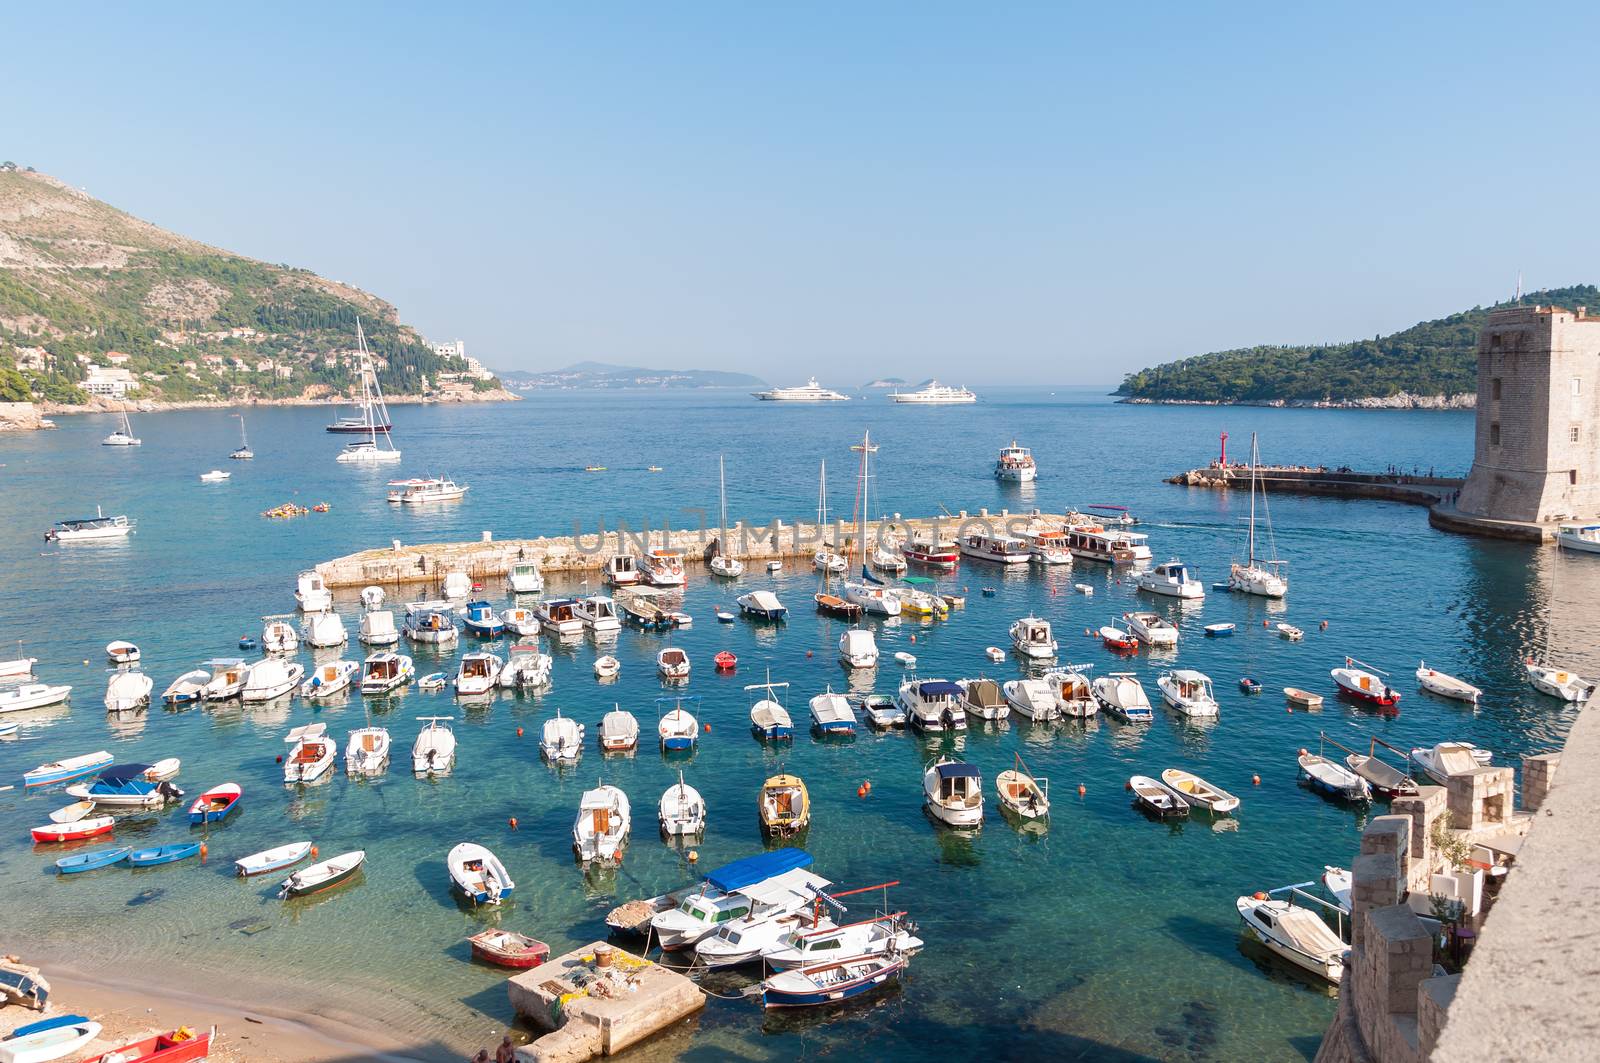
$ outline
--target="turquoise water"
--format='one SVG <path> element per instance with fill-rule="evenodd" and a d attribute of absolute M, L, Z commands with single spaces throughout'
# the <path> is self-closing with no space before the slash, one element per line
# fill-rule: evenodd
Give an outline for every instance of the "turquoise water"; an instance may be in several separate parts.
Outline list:
<path fill-rule="evenodd" d="M 1503 763 L 1560 742 L 1572 713 L 1524 685 L 1515 662 L 1530 651 L 1594 672 L 1596 565 L 1588 559 L 1435 533 L 1418 507 L 1277 496 L 1271 516 L 1294 583 L 1284 606 L 1214 593 L 1198 608 L 1145 598 L 1093 563 L 1041 575 L 966 564 L 946 583 L 971 595 L 949 622 L 877 624 L 883 655 L 910 648 L 924 676 L 1015 676 L 1019 664 L 985 659 L 1015 617 L 1038 611 L 1055 621 L 1066 659 L 1118 664 L 1083 632 L 1139 604 L 1172 614 L 1184 632 L 1178 652 L 1133 660 L 1147 688 L 1175 660 L 1213 675 L 1223 708 L 1214 726 L 1188 726 L 1160 708 L 1153 727 L 1019 723 L 971 732 L 956 744 L 986 775 L 992 817 L 971 835 L 939 831 L 920 812 L 920 768 L 942 745 L 906 733 L 767 751 L 749 737 L 745 685 L 765 674 L 790 682 L 797 721 L 810 695 L 848 682 L 834 654 L 841 625 L 809 610 L 810 572 L 747 576 L 737 587 L 771 586 L 794 611 L 782 628 L 714 624 L 710 611 L 738 592 L 693 576 L 685 601 L 697 624 L 669 638 L 690 653 L 707 733 L 693 757 L 666 759 L 647 741 L 635 757 L 604 759 L 591 744 L 578 766 L 557 773 L 537 759 L 538 725 L 558 707 L 595 730 L 614 702 L 635 712 L 648 738 L 660 692 L 652 658 L 669 636 L 625 631 L 616 644 L 622 678 L 597 684 L 592 642 L 557 648 L 554 689 L 470 708 L 414 689 L 371 706 L 404 753 L 424 713 L 454 713 L 460 749 L 452 778 L 419 783 L 400 765 L 382 779 L 285 788 L 276 759 L 288 728 L 319 717 L 340 737 L 365 721 L 358 696 L 314 712 L 305 706 L 194 708 L 112 726 L 102 710 L 105 642 L 134 639 L 158 686 L 260 630 L 260 615 L 291 610 L 295 571 L 344 552 L 386 544 L 593 531 L 600 521 L 694 526 L 716 509 L 716 455 L 726 454 L 731 518 L 803 518 L 815 512 L 818 459 L 829 460 L 832 508 L 849 518 L 855 460 L 848 448 L 869 427 L 878 443 L 874 510 L 908 513 L 1122 502 L 1145 519 L 1157 560 L 1180 555 L 1211 583 L 1240 545 L 1247 498 L 1161 484 L 1162 477 L 1211 459 L 1223 428 L 1237 456 L 1259 430 L 1265 460 L 1466 471 L 1472 446 L 1470 414 L 1125 407 L 1087 390 L 990 391 L 975 408 L 911 409 L 868 400 L 813 408 L 764 404 L 737 395 L 563 395 L 486 408 L 398 407 L 399 468 L 370 472 L 337 466 L 324 410 L 289 408 L 248 411 L 254 463 L 227 462 L 238 425 L 220 410 L 135 417 L 141 449 L 100 448 L 109 418 L 67 417 L 58 432 L 0 438 L 0 648 L 19 638 L 44 679 L 75 684 L 71 711 L 23 714 L 21 737 L 0 744 L 0 777 L 49 760 L 107 747 L 122 761 L 181 756 L 185 788 L 241 782 L 246 804 L 232 822 L 208 830 L 209 863 L 56 878 L 26 835 L 62 797 L 0 793 L 13 839 L 0 849 L 0 936 L 21 950 L 95 967 L 152 963 L 194 983 L 224 971 L 293 1005 L 336 1008 L 414 1035 L 442 1059 L 476 1046 L 510 1016 L 499 972 L 467 963 L 464 937 L 489 922 L 540 936 L 558 951 L 602 936 L 610 906 L 689 881 L 686 857 L 655 835 L 654 804 L 679 771 L 707 797 L 711 827 L 698 848 L 702 868 L 757 850 L 755 788 L 781 764 L 810 783 L 816 870 L 845 888 L 899 878 L 892 901 L 911 912 L 928 944 L 899 991 L 832 1013 L 767 1017 L 753 1003 L 714 999 L 696 1027 L 642 1050 L 643 1058 L 718 1051 L 761 1060 L 870 1046 L 875 1059 L 918 1059 L 931 1049 L 1012 1057 L 1309 1058 L 1334 1007 L 1331 998 L 1240 947 L 1233 901 L 1240 893 L 1307 879 L 1352 856 L 1362 819 L 1295 786 L 1295 753 L 1324 730 L 1353 747 L 1373 733 L 1400 747 L 1464 738 L 1495 750 Z M 327 854 L 364 846 L 370 859 L 360 882 L 317 898 L 281 903 L 268 882 L 231 880 L 231 859 L 304 836 Z M 1124 780 L 1183 765 L 1244 797 L 1235 821 L 1158 825 L 1129 807 Z M 635 808 L 634 838 L 621 869 L 587 874 L 572 861 L 569 834 L 579 795 L 599 777 L 623 787 Z M 493 847 L 519 883 L 514 904 L 495 914 L 466 913 L 450 897 L 441 859 L 451 844 L 471 838 Z M 1019 752 L 1053 787 L 1049 830 L 1019 832 L 992 810 L 992 779 Z M 1351 654 L 1393 672 L 1405 697 L 1397 717 L 1379 717 L 1335 700 L 1327 672 Z M 139 532 L 123 544 L 45 545 L 50 521 L 95 510 L 130 514 Z M 472 485 L 463 503 L 401 512 L 383 499 L 384 480 L 436 471 Z M 1478 711 L 1418 693 L 1410 675 L 1419 656 L 1486 689 Z M 1241 674 L 1330 694 L 1320 714 L 1289 714 L 1274 694 L 1245 700 L 1234 685 Z M 1002 487 L 989 476 L 996 451 L 1014 436 L 1040 459 L 1037 485 Z M 117 843 L 158 843 L 190 836 L 179 812 L 124 819 Z M 332 512 L 275 522 L 257 514 L 283 501 L 331 502 Z M 888 662 L 851 686 L 893 692 L 902 670 Z M 1287 644 L 1261 628 L 1284 617 L 1307 629 L 1304 643 Z M 713 675 L 709 657 L 725 647 L 740 655 L 737 676 Z M 1240 624 L 1234 639 L 1204 640 L 1200 627 L 1224 619 Z M 337 603 L 353 633 L 358 610 L 352 591 Z M 213 466 L 235 474 L 223 485 L 197 482 Z M 729 994 L 747 979 L 732 974 L 707 984 Z"/>

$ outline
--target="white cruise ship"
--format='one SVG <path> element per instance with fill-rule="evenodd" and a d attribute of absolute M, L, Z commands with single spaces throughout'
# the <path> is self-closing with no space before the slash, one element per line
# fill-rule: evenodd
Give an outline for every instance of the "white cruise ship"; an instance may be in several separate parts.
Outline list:
<path fill-rule="evenodd" d="M 893 391 L 888 398 L 897 403 L 918 404 L 950 404 L 973 403 L 977 401 L 976 394 L 964 387 L 952 387 L 939 384 L 937 380 L 930 380 L 924 387 L 912 392 Z"/>
<path fill-rule="evenodd" d="M 842 401 L 848 400 L 849 396 L 836 391 L 824 388 L 819 385 L 816 378 L 812 377 L 802 386 L 779 388 L 753 393 L 754 397 L 764 401 L 807 402 Z"/>

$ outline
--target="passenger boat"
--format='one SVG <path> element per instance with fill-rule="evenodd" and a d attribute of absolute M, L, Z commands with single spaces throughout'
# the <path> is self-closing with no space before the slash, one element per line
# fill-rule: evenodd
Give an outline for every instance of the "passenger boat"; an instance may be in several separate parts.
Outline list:
<path fill-rule="evenodd" d="M 489 693 L 495 688 L 503 663 L 502 657 L 488 652 L 474 652 L 463 655 L 459 663 L 455 683 L 456 695 L 468 696 Z"/>
<path fill-rule="evenodd" d="M 664 547 L 647 551 L 641 561 L 642 576 L 646 583 L 659 587 L 675 587 L 684 586 L 686 579 L 683 564 L 683 551 Z"/>
<path fill-rule="evenodd" d="M 1169 648 L 1177 645 L 1179 634 L 1178 628 L 1159 614 L 1147 611 L 1135 611 L 1124 614 L 1123 619 L 1129 631 L 1142 642 L 1154 648 Z"/>
<path fill-rule="evenodd" d="M 304 896 L 330 889 L 350 881 L 359 873 L 365 862 L 366 854 L 362 849 L 341 854 L 328 860 L 314 864 L 293 873 L 280 885 L 278 896 L 283 899 Z"/>
<path fill-rule="evenodd" d="M 537 642 L 512 644 L 506 662 L 499 672 L 497 682 L 500 687 L 511 689 L 534 690 L 549 686 L 552 680 L 553 659 L 550 655 L 543 653 Z"/>
<path fill-rule="evenodd" d="M 31 833 L 32 840 L 36 843 L 60 843 L 83 840 L 112 833 L 116 822 L 112 816 L 86 817 L 63 823 L 52 823 L 32 828 Z"/>
<path fill-rule="evenodd" d="M 182 674 L 167 687 L 161 696 L 164 703 L 171 705 L 191 703 L 200 700 L 206 686 L 211 678 L 211 673 L 204 669 L 196 669 Z M 5 695 L 0 695 L 0 712 L 6 711 L 3 699 Z"/>
<path fill-rule="evenodd" d="M 839 642 L 839 659 L 848 668 L 866 669 L 876 667 L 879 655 L 874 635 L 870 630 L 862 628 L 851 628 L 841 634 Z"/>
<path fill-rule="evenodd" d="M 966 727 L 966 715 L 962 704 L 966 693 L 956 683 L 941 679 L 919 680 L 912 677 L 898 687 L 898 696 L 913 728 L 929 732 L 950 731 L 964 731 Z"/>
<path fill-rule="evenodd" d="M 1532 685 L 1542 692 L 1569 702 L 1585 702 L 1594 694 L 1597 684 L 1567 670 L 1537 665 L 1530 659 L 1525 662 L 1525 670 Z"/>
<path fill-rule="evenodd" d="M 131 711 L 148 705 L 153 687 L 153 679 L 140 671 L 117 670 L 109 677 L 104 701 L 107 711 L 114 713 Z"/>
<path fill-rule="evenodd" d="M 607 559 L 604 577 L 607 583 L 614 587 L 630 586 L 638 583 L 641 575 L 636 559 L 632 554 L 618 553 Z"/>
<path fill-rule="evenodd" d="M 1207 637 L 1231 637 L 1234 633 L 1236 629 L 1236 624 L 1229 622 L 1222 622 L 1205 625 L 1204 632 Z"/>
<path fill-rule="evenodd" d="M 637 748 L 639 732 L 639 724 L 633 714 L 615 705 L 613 710 L 605 714 L 602 720 L 599 735 L 600 748 L 605 752 L 631 752 Z"/>
<path fill-rule="evenodd" d="M 1419 662 L 1416 677 L 1421 687 L 1425 690 L 1440 696 L 1476 705 L 1483 694 L 1481 689 L 1460 679 L 1427 667 L 1424 662 Z"/>
<path fill-rule="evenodd" d="M 1167 768 L 1161 774 L 1161 783 L 1190 805 L 1215 814 L 1227 814 L 1236 810 L 1240 803 L 1238 798 L 1192 773 L 1181 769 Z"/>
<path fill-rule="evenodd" d="M 394 613 L 389 610 L 375 609 L 365 612 L 361 617 L 358 636 L 360 642 L 370 646 L 387 646 L 397 644 L 400 636 L 395 624 Z"/>
<path fill-rule="evenodd" d="M 414 676 L 414 662 L 410 656 L 391 652 L 383 652 L 369 655 L 364 661 L 360 686 L 361 693 L 365 695 L 377 695 L 384 694 L 407 685 Z"/>
<path fill-rule="evenodd" d="M 765 590 L 755 590 L 738 596 L 736 602 L 744 615 L 758 620 L 771 621 L 783 620 L 787 613 L 787 608 L 783 606 L 775 594 Z"/>
<path fill-rule="evenodd" d="M 23 773 L 25 789 L 68 782 L 96 773 L 112 764 L 114 758 L 106 750 L 47 763 Z"/>
<path fill-rule="evenodd" d="M 698 836 L 704 832 L 706 820 L 706 805 L 700 793 L 686 782 L 680 770 L 678 782 L 668 787 L 658 802 L 658 819 L 661 833 L 669 838 Z"/>
<path fill-rule="evenodd" d="M 947 757 L 941 757 L 925 769 L 923 784 L 925 809 L 932 817 L 948 826 L 958 828 L 974 828 L 982 825 L 984 808 L 980 773 L 976 766 Z"/>
<path fill-rule="evenodd" d="M 880 730 L 903 729 L 907 726 L 907 718 L 905 710 L 895 699 L 887 695 L 870 694 L 861 698 L 861 708 L 869 723 L 874 729 Z"/>
<path fill-rule="evenodd" d="M 68 685 L 26 684 L 0 693 L 0 714 L 11 712 L 40 708 L 65 702 L 69 697 L 72 687 Z"/>
<path fill-rule="evenodd" d="M 369 726 L 351 731 L 345 749 L 346 775 L 363 775 L 367 776 L 383 774 L 387 768 L 391 749 L 391 738 L 386 728 L 371 726 L 369 721 Z"/>
<path fill-rule="evenodd" d="M 535 967 L 545 962 L 549 954 L 549 946 L 538 940 L 519 933 L 498 929 L 486 929 L 468 938 L 472 956 L 479 961 L 506 968 L 523 969 Z"/>
<path fill-rule="evenodd" d="M 821 387 L 815 377 L 810 377 L 805 385 L 774 388 L 750 394 L 762 401 L 782 402 L 810 402 L 843 401 L 848 400 L 849 396 L 839 392 Z"/>
<path fill-rule="evenodd" d="M 407 605 L 403 633 L 409 640 L 419 643 L 442 645 L 456 642 L 459 637 L 459 632 L 452 618 L 448 602 L 438 600 L 411 603 Z"/>
<path fill-rule="evenodd" d="M 240 697 L 246 702 L 260 702 L 269 701 L 292 693 L 304 677 L 304 666 L 297 661 L 274 658 L 265 658 L 249 665 Z"/>
<path fill-rule="evenodd" d="M 1106 647 L 1120 653 L 1132 653 L 1137 651 L 1139 643 L 1137 638 L 1131 633 L 1113 625 L 1103 625 L 1098 629 L 1097 634 Z"/>
<path fill-rule="evenodd" d="M 1287 700 L 1290 704 L 1313 710 L 1321 708 L 1324 699 L 1321 695 L 1298 688 L 1288 687 L 1283 689 Z"/>
<path fill-rule="evenodd" d="M 348 689 L 354 678 L 361 672 L 361 666 L 350 660 L 338 660 L 313 667 L 311 676 L 302 683 L 299 689 L 300 696 L 308 700 L 318 700 L 331 697 Z"/>
<path fill-rule="evenodd" d="M 1126 723 L 1148 723 L 1153 721 L 1154 715 L 1145 692 L 1133 673 L 1121 672 L 1099 677 L 1091 682 L 1091 692 L 1099 706 Z"/>
<path fill-rule="evenodd" d="M 250 877 L 282 870 L 298 863 L 309 855 L 315 857 L 315 848 L 311 841 L 297 841 L 250 855 L 235 861 L 236 873 L 238 877 Z"/>
<path fill-rule="evenodd" d="M 0 1041 L 0 1061 L 7 1063 L 41 1063 L 75 1054 L 99 1036 L 103 1028 L 100 1023 L 92 1021 L 81 1015 L 71 1015 L 20 1026 Z"/>
<path fill-rule="evenodd" d="M 412 752 L 413 773 L 417 775 L 448 775 L 453 768 L 456 748 L 456 740 L 452 730 L 448 725 L 454 718 L 447 716 L 416 717 L 425 724 L 414 741 Z"/>
<path fill-rule="evenodd" d="M 769 672 L 767 682 L 748 685 L 744 688 L 747 693 L 760 691 L 764 696 L 753 702 L 749 712 L 753 733 L 760 740 L 772 741 L 792 739 L 794 733 L 792 719 L 780 696 L 780 691 L 787 693 L 788 682 L 772 683 Z"/>
<path fill-rule="evenodd" d="M 1133 775 L 1128 781 L 1128 788 L 1133 792 L 1136 803 L 1145 811 L 1159 818 L 1180 818 L 1187 817 L 1189 813 L 1189 804 L 1177 794 L 1154 779 L 1141 775 Z"/>
<path fill-rule="evenodd" d="M 658 706 L 673 705 L 671 709 L 661 713 L 658 719 L 658 737 L 662 751 L 683 751 L 692 750 L 697 742 L 699 726 L 695 716 L 682 705 L 687 700 L 697 705 L 700 698 L 664 697 L 658 699 Z"/>
<path fill-rule="evenodd" d="M 1350 948 L 1317 912 L 1293 905 L 1292 900 L 1274 899 L 1266 892 L 1258 892 L 1250 896 L 1238 898 L 1236 905 L 1245 929 L 1271 951 L 1296 966 L 1322 978 L 1336 986 L 1341 983 L 1345 963 L 1349 960 Z"/>
<path fill-rule="evenodd" d="M 814 1006 L 833 1003 L 863 995 L 901 978 L 910 963 L 909 957 L 900 953 L 885 953 L 777 972 L 761 983 L 763 1006 L 767 1008 Z M 972 399 L 951 401 L 976 401 Z"/>
<path fill-rule="evenodd" d="M 1010 635 L 1013 647 L 1017 652 L 1025 657 L 1036 659 L 1052 659 L 1057 655 L 1058 645 L 1048 620 L 1030 615 L 1015 621 L 1010 628 Z"/>
<path fill-rule="evenodd" d="M 237 809 L 242 799 L 242 788 L 236 783 L 225 783 L 201 793 L 190 806 L 187 813 L 190 824 L 195 825 L 214 823 L 222 821 Z"/>
<path fill-rule="evenodd" d="M 621 622 L 617 615 L 613 601 L 609 596 L 595 595 L 578 599 L 574 607 L 574 613 L 585 627 L 597 634 L 620 631 Z"/>
<path fill-rule="evenodd" d="M 812 697 L 809 702 L 813 731 L 824 736 L 846 736 L 855 734 L 857 719 L 846 695 L 832 692 L 830 687 L 825 693 Z"/>
<path fill-rule="evenodd" d="M 595 788 L 584 792 L 581 798 L 579 811 L 573 827 L 573 847 L 580 862 L 620 860 L 622 849 L 627 845 L 631 822 L 629 802 L 625 794 L 617 787 L 602 783 Z"/>
<path fill-rule="evenodd" d="M 1043 530 L 1032 532 L 1024 536 L 1030 548 L 1030 560 L 1035 563 L 1050 566 L 1070 566 L 1073 560 L 1069 545 L 1069 539 L 1065 532 L 1060 530 Z"/>
<path fill-rule="evenodd" d="M 1001 689 L 1006 702 L 1019 715 L 1035 722 L 1044 722 L 1060 718 L 1060 711 L 1052 684 L 1043 679 L 1030 678 L 1003 682 Z"/>
<path fill-rule="evenodd" d="M 801 777 L 786 773 L 781 773 L 765 779 L 758 796 L 758 811 L 762 832 L 768 836 L 789 837 L 801 833 L 809 827 L 811 814 L 808 790 Z"/>
<path fill-rule="evenodd" d="M 480 638 L 495 638 L 504 633 L 505 625 L 488 601 L 479 600 L 470 602 L 465 607 L 462 623 L 467 633 Z"/>
<path fill-rule="evenodd" d="M 1557 528 L 1556 541 L 1559 548 L 1585 553 L 1600 553 L 1600 525 L 1588 525 L 1562 524 Z"/>
<path fill-rule="evenodd" d="M 80 873 L 112 866 L 123 862 L 132 850 L 132 846 L 121 846 L 92 851 L 77 853 L 57 859 L 55 865 L 58 874 L 64 875 Z"/>
<path fill-rule="evenodd" d="M 263 616 L 263 633 L 261 639 L 261 647 L 265 653 L 291 653 L 298 649 L 300 640 L 299 635 L 291 621 L 291 614 Z"/>
<path fill-rule="evenodd" d="M 198 856 L 202 845 L 199 840 L 131 850 L 125 858 L 131 868 L 150 867 L 177 862 Z"/>
<path fill-rule="evenodd" d="M 1262 559 L 1257 556 L 1256 513 L 1256 499 L 1259 490 L 1264 506 L 1266 499 L 1265 491 L 1259 487 L 1259 457 L 1257 436 L 1252 432 L 1251 449 L 1250 511 L 1247 540 L 1247 555 L 1244 564 L 1236 562 L 1231 565 L 1228 586 L 1233 591 L 1277 599 L 1285 597 L 1288 589 L 1288 581 L 1282 571 L 1284 563 L 1276 558 Z M 1274 542 L 1271 531 L 1270 510 L 1266 510 L 1269 542 Z"/>
<path fill-rule="evenodd" d="M 902 554 L 908 562 L 932 567 L 952 568 L 957 565 L 960 555 L 960 549 L 954 540 L 930 534 L 914 534 L 902 548 Z"/>
<path fill-rule="evenodd" d="M 105 649 L 108 660 L 114 664 L 123 665 L 136 663 L 140 660 L 141 652 L 138 646 L 130 642 L 119 640 L 108 643 Z"/>
<path fill-rule="evenodd" d="M 452 888 L 472 905 L 496 905 L 512 894 L 515 884 L 501 862 L 488 848 L 474 842 L 462 842 L 454 846 L 448 853 L 445 861 Z"/>
<path fill-rule="evenodd" d="M 545 630 L 557 636 L 575 636 L 581 634 L 584 629 L 584 622 L 576 611 L 577 601 L 573 599 L 548 599 L 537 606 L 536 612 Z"/>
<path fill-rule="evenodd" d="M 1193 576 L 1186 564 L 1175 559 L 1156 566 L 1151 570 L 1138 574 L 1137 585 L 1139 590 L 1160 595 L 1189 600 L 1200 599 L 1206 595 L 1203 582 Z"/>
<path fill-rule="evenodd" d="M 829 881 L 804 870 L 794 870 L 740 890 L 749 902 L 749 911 L 724 923 L 716 931 L 701 938 L 695 945 L 695 960 L 698 965 L 713 969 L 758 962 L 766 950 L 776 947 L 794 927 L 806 924 L 806 909 L 829 899 L 823 891 L 830 885 Z"/>
<path fill-rule="evenodd" d="M 1032 776 L 1018 755 L 1014 754 L 1014 766 L 999 773 L 996 779 L 998 800 L 1003 810 L 1025 820 L 1036 820 L 1048 818 L 1049 813 L 1048 780 Z"/>
<path fill-rule="evenodd" d="M 181 1028 L 130 1042 L 104 1054 L 86 1059 L 82 1063 L 185 1063 L 208 1058 L 215 1034 L 215 1027 L 200 1034 L 181 1026 Z"/>
<path fill-rule="evenodd" d="M 206 662 L 212 676 L 203 689 L 202 699 L 209 702 L 227 700 L 241 695 L 249 673 L 249 665 L 241 658 L 219 658 Z"/>
<path fill-rule="evenodd" d="M 1448 741 L 1438 743 L 1433 746 L 1411 748 L 1409 755 L 1410 761 L 1418 766 L 1428 777 L 1441 786 L 1448 787 L 1451 776 L 1469 773 L 1479 767 L 1488 766 L 1492 760 L 1492 752 L 1467 742 Z"/>
<path fill-rule="evenodd" d="M 1061 716 L 1070 719 L 1085 719 L 1096 714 L 1098 707 L 1089 680 L 1081 673 L 1090 669 L 1085 665 L 1075 665 L 1071 669 L 1048 672 L 1043 678 L 1049 683 Z"/>
<path fill-rule="evenodd" d="M 562 715 L 558 707 L 555 716 L 544 722 L 541 729 L 540 750 L 544 759 L 555 765 L 576 764 L 581 757 L 585 733 L 584 725 Z"/>
<path fill-rule="evenodd" d="M 1025 483 L 1035 480 L 1037 472 L 1037 465 L 1028 448 L 1021 447 L 1014 438 L 1010 446 L 1000 449 L 994 472 L 996 478 L 1003 482 Z"/>
<path fill-rule="evenodd" d="M 459 485 L 449 478 L 413 478 L 388 482 L 388 499 L 389 503 L 411 505 L 460 500 L 469 489 L 469 485 Z"/>
<path fill-rule="evenodd" d="M 977 402 L 976 394 L 964 387 L 953 387 L 939 384 L 938 380 L 931 380 L 920 389 L 910 392 L 892 391 L 888 397 L 893 402 L 899 404 L 929 405 L 950 404 L 968 404 Z"/>
<path fill-rule="evenodd" d="M 1031 558 L 1031 545 L 1025 540 L 1017 537 L 995 533 L 972 533 L 960 539 L 958 545 L 960 554 L 966 557 L 1005 564 L 1026 564 Z"/>
<path fill-rule="evenodd" d="M 690 660 L 684 651 L 675 647 L 666 647 L 657 653 L 657 667 L 659 673 L 663 678 L 673 680 L 686 679 L 690 676 L 691 667 Z"/>
<path fill-rule="evenodd" d="M 332 609 L 332 594 L 321 576 L 314 570 L 305 570 L 297 575 L 295 596 L 299 610 L 303 612 L 325 612 Z"/>
<path fill-rule="evenodd" d="M 138 446 L 142 445 L 142 440 L 133 434 L 126 406 L 119 407 L 119 423 L 117 428 L 107 436 L 102 439 L 102 445 L 123 447 Z"/>
<path fill-rule="evenodd" d="M 1108 529 L 1097 522 L 1069 523 L 1067 528 L 1068 546 L 1074 557 L 1113 564 L 1134 564 L 1152 559 L 1147 536 L 1119 529 Z"/>
<path fill-rule="evenodd" d="M 284 758 L 284 780 L 285 784 L 312 782 L 329 772 L 336 762 L 337 743 L 326 735 L 326 723 L 318 722 L 291 729 L 284 740 L 291 748 L 289 753 Z"/>
<path fill-rule="evenodd" d="M 1160 675 L 1157 681 L 1163 700 L 1171 707 L 1183 715 L 1192 718 L 1213 718 L 1219 716 L 1219 708 L 1210 677 L 1198 671 L 1190 669 L 1179 669 Z"/>
<path fill-rule="evenodd" d="M 1279 636 L 1289 641 L 1297 642 L 1302 640 L 1304 636 L 1303 630 L 1293 625 L 1286 623 L 1277 623 L 1276 630 Z"/>
<path fill-rule="evenodd" d="M 1367 781 L 1341 765 L 1320 755 L 1303 752 L 1299 756 L 1300 776 L 1311 788 L 1330 796 L 1353 802 L 1363 803 L 1371 800 L 1371 790 Z"/>
<path fill-rule="evenodd" d="M 1332 669 L 1330 673 L 1342 692 L 1353 698 L 1383 707 L 1394 707 L 1401 699 L 1400 693 L 1391 689 L 1376 670 L 1370 670 L 1359 661 L 1346 657 L 1344 667 Z"/>
<path fill-rule="evenodd" d="M 45 542 L 71 542 L 124 538 L 132 532 L 134 525 L 126 515 L 106 516 L 97 505 L 97 516 L 93 518 L 80 518 L 57 521 L 44 534 Z"/>

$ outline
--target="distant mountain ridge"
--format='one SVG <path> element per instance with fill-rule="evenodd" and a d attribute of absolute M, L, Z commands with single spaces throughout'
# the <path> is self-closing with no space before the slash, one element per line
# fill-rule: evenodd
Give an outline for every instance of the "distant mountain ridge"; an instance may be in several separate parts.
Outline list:
<path fill-rule="evenodd" d="M 1480 306 L 1370 340 L 1324 345 L 1263 346 L 1214 352 L 1185 358 L 1129 374 L 1116 392 L 1130 402 L 1232 403 L 1415 408 L 1463 408 L 1472 406 L 1476 390 L 1476 356 L 1478 332 L 1496 305 Z M 1527 305 L 1600 306 L 1600 290 L 1591 284 L 1527 293 L 1520 302 Z"/>
<path fill-rule="evenodd" d="M 767 385 L 765 381 L 756 376 L 736 372 L 695 369 L 656 369 L 583 360 L 563 369 L 537 372 L 516 370 L 497 372 L 498 377 L 510 388 L 521 390 L 562 389 L 673 388 L 744 388 Z"/>

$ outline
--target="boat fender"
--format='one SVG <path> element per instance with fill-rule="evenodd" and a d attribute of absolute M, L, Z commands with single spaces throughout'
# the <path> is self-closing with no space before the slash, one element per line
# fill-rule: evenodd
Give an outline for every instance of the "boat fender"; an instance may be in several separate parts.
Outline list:
<path fill-rule="evenodd" d="M 1252 785 L 1260 786 L 1260 778 L 1259 774 L 1252 774 Z"/>
<path fill-rule="evenodd" d="M 1264 892 L 1258 891 L 1252 894 L 1252 899 L 1259 901 L 1264 901 L 1268 900 L 1268 895 Z"/>
<path fill-rule="evenodd" d="M 518 827 L 518 822 L 516 817 L 508 817 L 508 825 L 510 829 L 516 830 Z"/>
<path fill-rule="evenodd" d="M 1086 786 L 1080 783 L 1077 789 L 1078 794 L 1081 797 L 1086 795 Z"/>
<path fill-rule="evenodd" d="M 1298 750 L 1298 755 L 1303 756 L 1308 755 L 1308 750 L 1303 747 Z"/>
<path fill-rule="evenodd" d="M 619 849 L 615 857 L 616 864 L 620 867 L 623 862 L 624 853 Z"/>
<path fill-rule="evenodd" d="M 85 666 L 89 665 L 90 661 L 86 659 L 82 662 Z"/>
<path fill-rule="evenodd" d="M 1132 789 L 1131 779 L 1125 783 L 1125 790 L 1129 791 L 1133 790 Z"/>

